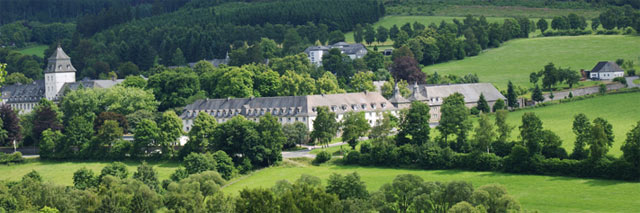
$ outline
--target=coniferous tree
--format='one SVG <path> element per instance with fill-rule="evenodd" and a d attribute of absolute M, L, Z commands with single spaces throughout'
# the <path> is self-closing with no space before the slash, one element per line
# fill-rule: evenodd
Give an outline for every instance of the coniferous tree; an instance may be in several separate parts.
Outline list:
<path fill-rule="evenodd" d="M 357 24 L 354 31 L 354 41 L 357 43 L 362 43 L 363 39 L 364 33 L 362 26 L 359 24 Z"/>
<path fill-rule="evenodd" d="M 376 39 L 379 43 L 383 43 L 386 42 L 389 36 L 388 33 L 389 33 L 387 28 L 383 27 L 384 26 L 380 26 L 377 28 Z"/>
<path fill-rule="evenodd" d="M 365 28 L 364 37 L 364 39 L 369 46 L 370 44 L 374 42 L 376 38 L 376 34 L 375 30 L 371 25 L 367 25 Z"/>
<path fill-rule="evenodd" d="M 176 66 L 178 66 L 185 65 L 187 62 L 184 55 L 183 51 L 179 48 L 177 48 L 173 54 L 171 59 L 171 63 Z"/>
<path fill-rule="evenodd" d="M 484 113 L 487 113 L 491 111 L 491 110 L 486 100 L 484 95 L 481 93 L 478 101 L 477 108 L 479 110 Z"/>
<path fill-rule="evenodd" d="M 511 108 L 517 108 L 518 106 L 517 94 L 516 94 L 513 83 L 510 81 L 508 82 L 507 97 L 507 105 Z"/>
<path fill-rule="evenodd" d="M 536 84 L 532 94 L 532 100 L 537 102 L 541 102 L 544 101 L 544 95 L 543 97 L 542 92 L 538 85 Z"/>

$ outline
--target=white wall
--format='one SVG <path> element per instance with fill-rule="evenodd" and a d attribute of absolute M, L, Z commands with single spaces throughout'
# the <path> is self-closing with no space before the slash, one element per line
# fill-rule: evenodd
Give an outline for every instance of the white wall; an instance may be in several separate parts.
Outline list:
<path fill-rule="evenodd" d="M 75 72 L 64 72 L 60 73 L 45 73 L 45 94 L 47 99 L 52 100 L 58 93 L 62 87 L 65 83 L 75 82 Z"/>

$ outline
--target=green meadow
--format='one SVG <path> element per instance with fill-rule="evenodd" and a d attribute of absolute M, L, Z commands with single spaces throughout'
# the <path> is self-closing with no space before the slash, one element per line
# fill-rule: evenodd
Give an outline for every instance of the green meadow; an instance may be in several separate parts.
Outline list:
<path fill-rule="evenodd" d="M 505 185 L 510 194 L 514 196 L 526 210 L 538 210 L 542 212 L 634 212 L 640 209 L 640 203 L 637 198 L 640 197 L 640 183 L 591 179 L 530 175 L 520 175 L 491 172 L 475 172 L 452 170 L 421 170 L 346 166 L 330 164 L 326 164 L 319 166 L 311 166 L 296 162 L 289 165 L 268 168 L 257 171 L 247 176 L 240 177 L 231 181 L 223 190 L 228 193 L 237 194 L 241 189 L 258 187 L 267 188 L 272 187 L 277 181 L 282 180 L 294 181 L 303 174 L 315 176 L 325 180 L 333 173 L 343 174 L 357 172 L 367 185 L 367 189 L 371 192 L 376 191 L 385 183 L 390 183 L 394 177 L 400 174 L 415 174 L 427 181 L 471 181 L 475 188 L 485 184 L 496 183 Z"/>
<path fill-rule="evenodd" d="M 21 54 L 30 55 L 35 55 L 39 57 L 44 57 L 44 51 L 49 47 L 46 45 L 35 45 L 37 46 L 32 46 L 18 50 Z"/>
<path fill-rule="evenodd" d="M 527 88 L 534 86 L 529 81 L 529 74 L 540 70 L 547 64 L 551 62 L 558 66 L 575 70 L 591 70 L 598 61 L 613 61 L 617 59 L 634 60 L 636 65 L 640 63 L 640 36 L 610 35 L 588 35 L 586 36 L 572 36 L 544 37 L 512 40 L 505 43 L 500 47 L 486 50 L 477 56 L 424 67 L 423 71 L 430 74 L 436 72 L 443 74 L 465 75 L 471 73 L 477 74 L 481 82 L 490 82 L 500 89 L 505 89 L 508 81 Z"/>
<path fill-rule="evenodd" d="M 543 8 L 539 7 L 513 6 L 480 5 L 449 5 L 435 6 L 432 4 L 426 4 L 422 5 L 417 5 L 393 7 L 389 7 L 387 10 L 388 14 L 401 15 L 399 14 L 446 16 L 464 16 L 468 14 L 479 16 L 481 15 L 489 17 L 514 17 L 519 16 L 531 18 L 538 18 L 542 17 L 547 18 L 552 18 L 556 16 L 561 16 L 573 13 L 590 19 L 596 17 L 601 13 L 598 10 L 590 9 Z"/>
<path fill-rule="evenodd" d="M 92 170 L 94 174 L 99 175 L 102 169 L 112 162 L 97 162 L 93 161 L 83 162 L 75 162 L 69 161 L 65 162 L 55 161 L 37 160 L 19 164 L 7 165 L 0 165 L 0 180 L 19 180 L 26 174 L 32 171 L 37 171 L 42 176 L 44 181 L 50 181 L 56 184 L 69 186 L 73 185 L 73 173 L 83 167 Z M 158 173 L 158 178 L 161 180 L 168 179 L 173 172 L 178 168 L 179 163 L 167 162 L 149 162 Z M 125 163 L 129 172 L 130 178 L 136 170 L 136 167 L 142 163 L 139 162 L 129 161 Z"/>
<path fill-rule="evenodd" d="M 522 123 L 521 118 L 524 113 L 529 112 L 535 113 L 541 120 L 545 129 L 553 130 L 563 141 L 563 147 L 570 153 L 574 146 L 575 136 L 572 130 L 573 117 L 577 114 L 584 113 L 591 121 L 598 117 L 602 117 L 612 124 L 615 137 L 615 141 L 608 153 L 617 156 L 621 155 L 620 147 L 626 138 L 626 134 L 640 121 L 640 92 L 632 92 L 634 93 L 613 94 L 576 101 L 537 108 L 525 109 L 508 113 L 508 117 L 507 122 L 515 127 L 512 133 L 512 138 L 515 140 L 519 134 L 518 126 Z"/>

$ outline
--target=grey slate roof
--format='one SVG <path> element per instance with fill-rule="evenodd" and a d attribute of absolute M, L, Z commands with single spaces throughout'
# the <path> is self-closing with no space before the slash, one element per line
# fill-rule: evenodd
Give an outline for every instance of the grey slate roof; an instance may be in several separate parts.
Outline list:
<path fill-rule="evenodd" d="M 360 43 L 351 44 L 349 43 L 343 42 L 339 42 L 332 45 L 324 46 L 311 46 L 305 49 L 304 51 L 307 55 L 310 51 L 314 51 L 321 50 L 327 52 L 331 49 L 336 48 L 341 50 L 343 54 L 352 55 L 356 55 L 360 57 L 364 56 L 368 51 L 364 45 Z"/>
<path fill-rule="evenodd" d="M 374 111 L 380 109 L 386 109 L 392 107 L 391 103 L 389 102 L 377 92 L 368 92 L 366 93 L 358 93 L 336 94 L 324 95 L 290 96 L 267 97 L 251 98 L 208 99 L 197 100 L 193 103 L 186 106 L 181 116 L 184 119 L 195 118 L 200 111 L 208 113 L 218 118 L 232 117 L 238 115 L 242 115 L 246 117 L 259 117 L 269 112 L 275 116 L 288 117 L 315 115 L 317 107 L 326 106 L 338 113 L 349 111 Z"/>
<path fill-rule="evenodd" d="M 623 72 L 625 71 L 616 64 L 616 63 L 609 61 L 600 61 L 602 62 L 598 62 L 595 67 L 590 71 L 592 72 Z"/>
<path fill-rule="evenodd" d="M 44 80 L 36 80 L 29 84 L 17 84 L 2 86 L 1 91 L 1 98 L 7 100 L 7 103 L 35 102 L 37 102 L 45 96 L 45 85 Z"/>
<path fill-rule="evenodd" d="M 58 46 L 57 48 L 54 52 L 48 59 L 48 64 L 44 71 L 45 73 L 58 72 L 76 72 L 76 70 L 72 64 L 71 63 L 70 57 L 65 53 L 59 45 Z"/>
<path fill-rule="evenodd" d="M 86 80 L 85 78 L 85 80 L 67 83 L 64 84 L 58 93 L 57 97 L 61 97 L 65 94 L 63 94 L 66 89 L 64 88 L 67 88 L 71 90 L 77 90 L 81 84 L 83 88 L 106 88 L 104 89 L 110 88 L 118 84 L 122 83 L 125 79 L 107 80 Z"/>
<path fill-rule="evenodd" d="M 469 103 L 478 102 L 480 94 L 484 95 L 486 100 L 490 102 L 499 99 L 507 100 L 492 84 L 488 83 L 471 83 L 469 84 L 462 84 L 440 85 L 418 85 L 420 94 L 426 99 L 433 97 L 437 97 L 444 98 L 449 96 L 457 92 L 461 94 L 465 97 L 465 102 Z M 408 87 L 412 90 L 413 85 Z"/>

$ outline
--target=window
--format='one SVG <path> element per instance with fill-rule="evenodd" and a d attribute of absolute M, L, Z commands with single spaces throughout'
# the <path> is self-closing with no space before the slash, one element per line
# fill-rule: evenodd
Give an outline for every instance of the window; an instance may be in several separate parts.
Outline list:
<path fill-rule="evenodd" d="M 366 104 L 361 104 L 361 109 L 365 110 L 366 108 Z"/>

